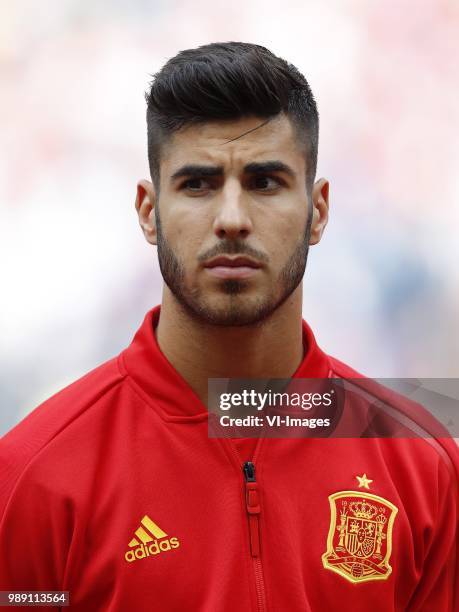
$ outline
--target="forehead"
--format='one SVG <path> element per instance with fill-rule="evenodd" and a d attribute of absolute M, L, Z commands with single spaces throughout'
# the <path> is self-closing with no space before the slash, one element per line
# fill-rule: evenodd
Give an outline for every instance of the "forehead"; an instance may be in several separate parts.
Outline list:
<path fill-rule="evenodd" d="M 285 162 L 300 174 L 305 171 L 305 156 L 294 127 L 288 117 L 281 115 L 268 120 L 257 117 L 244 118 L 233 121 L 214 121 L 185 127 L 174 133 L 162 150 L 161 161 L 161 174 L 165 177 L 172 174 L 180 165 L 192 163 L 205 163 L 222 166 L 228 170 L 236 170 L 252 161 L 277 160 Z"/>

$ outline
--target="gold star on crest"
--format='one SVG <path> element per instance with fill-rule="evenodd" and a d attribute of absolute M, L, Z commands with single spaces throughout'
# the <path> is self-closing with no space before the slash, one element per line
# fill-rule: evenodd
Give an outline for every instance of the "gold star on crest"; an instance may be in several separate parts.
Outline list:
<path fill-rule="evenodd" d="M 369 484 L 373 482 L 373 480 L 368 478 L 367 477 L 366 473 L 364 473 L 363 476 L 356 476 L 357 479 L 359 483 L 359 488 L 363 488 L 370 489 Z"/>

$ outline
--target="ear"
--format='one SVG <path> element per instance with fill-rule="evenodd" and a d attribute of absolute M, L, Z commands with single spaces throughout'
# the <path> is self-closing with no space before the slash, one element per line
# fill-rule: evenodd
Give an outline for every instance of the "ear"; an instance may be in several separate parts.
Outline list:
<path fill-rule="evenodd" d="M 154 208 L 156 203 L 156 194 L 152 183 L 147 180 L 140 180 L 137 184 L 137 191 L 136 195 L 135 206 L 138 216 L 140 225 L 147 241 L 151 244 L 157 245 L 157 236 L 155 214 Z"/>
<path fill-rule="evenodd" d="M 329 183 L 326 179 L 322 178 L 315 182 L 312 191 L 313 213 L 313 217 L 311 227 L 311 231 L 309 244 L 312 245 L 317 244 L 321 238 L 328 221 L 329 201 Z"/>

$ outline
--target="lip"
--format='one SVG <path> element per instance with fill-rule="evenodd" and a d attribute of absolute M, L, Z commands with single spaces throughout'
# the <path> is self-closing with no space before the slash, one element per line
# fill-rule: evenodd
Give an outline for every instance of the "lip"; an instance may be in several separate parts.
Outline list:
<path fill-rule="evenodd" d="M 260 264 L 252 259 L 244 256 L 239 256 L 232 258 L 225 256 L 220 256 L 210 260 L 210 261 L 205 264 L 205 268 L 224 267 L 247 267 L 256 269 L 260 268 Z"/>
<path fill-rule="evenodd" d="M 261 266 L 255 261 L 244 256 L 239 256 L 232 258 L 224 256 L 220 256 L 211 260 L 205 264 L 205 268 L 209 274 L 215 277 L 223 279 L 227 279 L 231 278 L 236 279 L 245 279 L 254 276 L 259 270 Z"/>
<path fill-rule="evenodd" d="M 260 268 L 257 268 L 245 266 L 230 267 L 222 266 L 217 266 L 213 267 L 208 267 L 204 269 L 212 276 L 223 279 L 245 279 L 249 278 L 253 276 L 258 272 L 259 272 Z"/>

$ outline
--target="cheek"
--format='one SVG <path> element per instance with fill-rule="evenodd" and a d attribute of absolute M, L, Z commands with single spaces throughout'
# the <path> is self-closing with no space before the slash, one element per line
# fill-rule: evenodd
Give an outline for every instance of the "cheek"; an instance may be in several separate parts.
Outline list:
<path fill-rule="evenodd" d="M 176 214 L 170 214 L 162 225 L 164 235 L 170 247 L 179 258 L 183 259 L 186 266 L 195 259 L 203 240 L 202 226 L 197 219 L 190 215 L 181 214 L 178 210 Z"/>
<path fill-rule="evenodd" d="M 193 206 L 176 205 L 171 208 L 171 213 L 169 217 L 170 222 L 175 234 L 184 239 L 196 241 L 202 240 L 212 223 L 209 211 L 206 207 L 198 203 Z"/>
<path fill-rule="evenodd" d="M 192 226 L 185 227 L 181 226 L 174 230 L 173 236 L 170 242 L 170 246 L 176 257 L 180 262 L 182 267 L 185 271 L 187 276 L 191 278 L 197 273 L 199 266 L 198 256 L 202 249 L 203 241 Z"/>
<path fill-rule="evenodd" d="M 283 213 L 278 214 L 270 220 L 270 228 L 264 227 L 265 239 L 261 238 L 273 259 L 273 263 L 277 262 L 282 263 L 290 256 L 292 252 L 303 239 L 307 221 L 307 211 L 290 211 L 289 214 Z"/>

